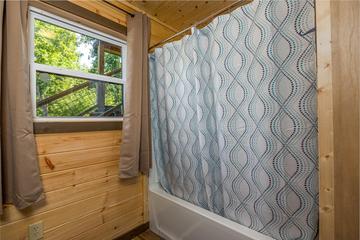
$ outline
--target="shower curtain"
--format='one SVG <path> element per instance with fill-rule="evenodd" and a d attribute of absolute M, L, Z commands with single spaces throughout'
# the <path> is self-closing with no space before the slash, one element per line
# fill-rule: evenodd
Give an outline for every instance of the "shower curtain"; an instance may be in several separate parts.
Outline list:
<path fill-rule="evenodd" d="M 150 71 L 153 148 L 160 184 L 169 193 L 276 239 L 299 239 L 306 240 L 316 238 L 318 221 L 317 142 L 316 87 L 314 16 L 314 2 L 303 0 L 255 1 L 229 14 L 218 17 L 206 27 L 179 41 L 167 44 L 162 48 L 158 48 L 150 57 Z"/>

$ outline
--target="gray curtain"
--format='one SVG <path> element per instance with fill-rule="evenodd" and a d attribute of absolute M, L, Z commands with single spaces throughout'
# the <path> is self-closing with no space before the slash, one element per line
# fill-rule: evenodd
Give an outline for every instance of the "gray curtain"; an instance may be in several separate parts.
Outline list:
<path fill-rule="evenodd" d="M 149 170 L 151 162 L 150 118 L 149 109 L 149 95 L 148 72 L 148 52 L 150 33 L 150 22 L 147 16 L 137 12 L 134 17 L 128 16 L 127 21 L 127 41 L 128 45 L 127 52 L 127 71 L 125 91 L 125 110 L 123 124 L 122 140 L 120 158 L 120 170 L 119 174 L 120 178 L 129 178 L 137 176 L 141 172 L 147 174 Z"/>
<path fill-rule="evenodd" d="M 27 14 L 28 6 L 27 1 L 0 1 L 0 19 L 1 23 L 0 40 L 1 46 L 0 50 L 1 56 L 0 60 L 1 66 L 0 83 L 1 103 L 0 107 L 1 111 L 1 123 L 0 127 L 1 133 L 1 153 L 0 157 L 1 169 L 2 188 L 3 198 L 0 198 L 1 202 L 13 203 L 17 208 L 22 209 L 27 207 L 43 198 L 43 190 L 39 172 L 36 150 L 36 146 L 33 131 L 32 112 L 30 88 L 27 29 Z"/>

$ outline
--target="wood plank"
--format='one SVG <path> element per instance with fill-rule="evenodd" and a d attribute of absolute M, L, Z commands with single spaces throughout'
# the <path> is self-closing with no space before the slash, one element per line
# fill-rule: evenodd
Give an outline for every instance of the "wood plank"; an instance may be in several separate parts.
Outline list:
<path fill-rule="evenodd" d="M 116 10 L 107 5 L 102 1 L 94 1 L 74 0 L 69 0 L 70 2 L 95 13 L 112 21 L 122 25 L 125 26 L 127 25 L 126 16 L 126 14 Z"/>
<path fill-rule="evenodd" d="M 162 40 L 167 38 L 176 33 L 172 31 L 171 31 L 162 25 L 154 21 L 151 21 L 151 33 L 150 46 L 151 46 Z"/>
<path fill-rule="evenodd" d="M 105 206 L 106 194 L 102 194 L 102 195 L 73 203 L 68 205 L 63 206 L 56 209 L 26 218 L 22 220 L 18 221 L 2 226 L 2 232 L 1 239 L 25 239 L 28 233 L 28 225 L 35 222 L 42 221 L 44 231 L 63 224 L 69 221 L 69 219 L 73 219 L 90 214 L 98 214 L 102 211 Z"/>
<path fill-rule="evenodd" d="M 130 196 L 128 194 L 141 188 L 141 178 L 125 180 L 120 180 L 117 175 L 100 179 L 53 191 L 46 193 L 46 200 L 22 211 L 17 210 L 13 205 L 4 205 L 4 209 L 3 214 L 0 219 L 0 225 L 2 225 L 37 214 L 68 204 L 105 193 L 110 192 L 110 196 L 116 197 L 118 199 L 125 199 Z M 117 193 L 111 194 L 112 191 L 118 191 Z M 111 198 L 107 201 L 114 202 Z"/>
<path fill-rule="evenodd" d="M 142 195 L 140 194 L 138 195 L 130 198 L 125 201 L 120 202 L 115 205 L 110 206 L 112 207 L 107 207 L 103 213 L 103 219 L 104 223 L 109 222 L 118 217 L 124 215 L 130 211 L 128 210 L 138 210 L 142 212 L 142 206 L 143 208 L 142 201 Z"/>
<path fill-rule="evenodd" d="M 103 224 L 102 219 L 102 215 L 97 213 L 92 213 L 88 215 L 74 220 L 66 223 L 53 229 L 44 232 L 44 239 L 48 240 L 59 239 L 71 239 L 71 238 L 80 234 L 84 232 L 90 231 L 98 226 L 102 225 Z M 94 239 L 96 238 L 91 238 Z"/>
<path fill-rule="evenodd" d="M 137 209 L 130 211 L 125 215 L 116 218 L 97 227 L 76 236 L 72 238 L 73 240 L 96 239 L 113 239 L 116 237 L 121 235 L 142 224 L 143 219 L 142 212 Z"/>
<path fill-rule="evenodd" d="M 116 206 L 118 204 L 131 197 L 136 196 L 140 194 L 142 195 L 142 188 L 140 180 L 136 186 L 129 185 L 129 186 L 117 189 L 114 190 L 107 193 L 106 204 L 104 204 L 108 207 Z"/>
<path fill-rule="evenodd" d="M 148 176 L 144 175 L 142 178 L 143 182 L 142 187 L 143 187 L 142 191 L 143 195 L 143 200 L 144 218 L 144 223 L 149 222 L 149 212 L 148 201 L 148 197 L 149 185 Z"/>
<path fill-rule="evenodd" d="M 98 132 L 82 132 L 72 133 L 50 134 L 44 134 L 36 135 L 36 139 L 38 151 L 39 155 L 53 153 L 68 152 L 77 150 L 81 150 L 99 148 L 119 145 L 121 142 L 121 131 L 100 131 Z"/>
<path fill-rule="evenodd" d="M 65 152 L 53 154 L 48 154 L 39 156 L 39 165 L 41 174 L 51 173 L 66 170 L 97 164 L 115 161 L 118 161 L 120 157 L 120 145 L 100 148 L 82 150 L 69 152 Z M 51 169 L 46 162 L 46 158 L 55 168 Z"/>
<path fill-rule="evenodd" d="M 107 0 L 107 1 L 121 9 L 122 9 L 131 13 L 140 12 L 147 15 L 151 20 L 152 24 L 154 22 L 159 24 L 167 28 L 167 30 L 175 33 L 179 31 L 179 29 L 177 29 L 165 23 L 155 16 L 151 14 L 148 12 L 143 11 L 142 9 L 138 8 L 129 2 L 125 1 L 120 1 L 122 2 L 115 0 Z"/>
<path fill-rule="evenodd" d="M 330 3 L 329 1 L 328 1 L 316 0 L 316 17 L 317 39 L 317 63 L 318 105 L 318 123 L 319 139 L 318 143 L 319 159 L 319 216 L 320 220 L 319 227 L 321 240 L 334 240 L 334 159 L 333 126 L 333 103 L 332 98 L 333 94 L 332 81 L 331 37 Z"/>
<path fill-rule="evenodd" d="M 43 183 L 44 191 L 47 192 L 67 187 L 79 184 L 106 177 L 110 176 L 114 176 L 118 174 L 118 161 L 110 161 L 112 162 L 107 162 L 99 164 L 92 165 L 79 168 L 75 168 L 68 170 L 52 173 L 45 174 L 41 175 Z"/>
<path fill-rule="evenodd" d="M 331 1 L 331 20 L 332 28 L 331 32 L 332 40 L 332 56 L 333 66 L 332 70 L 333 84 L 334 118 L 334 157 L 335 201 L 335 239 L 357 240 L 360 238 L 359 233 L 359 126 L 359 111 L 360 53 L 360 1 Z"/>
<path fill-rule="evenodd" d="M 123 216 L 127 216 L 129 212 L 129 209 L 131 209 L 130 213 L 134 213 L 134 218 L 138 217 L 138 214 L 142 207 L 141 203 L 141 195 L 138 195 L 120 203 L 118 205 L 107 208 L 108 207 L 103 206 L 103 211 L 101 212 L 92 213 L 86 216 L 69 221 L 64 224 L 51 229 L 47 230 L 44 235 L 45 239 L 69 239 L 92 229 L 108 222 L 112 222 L 114 218 L 115 219 L 120 218 Z"/>
<path fill-rule="evenodd" d="M 40 167 L 44 184 L 46 200 L 22 211 L 17 210 L 13 205 L 5 205 L 4 212 L 0 219 L 0 239 L 26 239 L 28 224 L 42 220 L 44 225 L 44 233 L 45 239 L 69 239 L 83 234 L 89 239 L 109 239 L 121 235 L 142 224 L 144 220 L 143 176 L 134 179 L 120 180 L 117 175 L 118 168 L 120 131 L 112 132 L 84 133 L 64 134 L 47 134 L 39 136 L 39 146 L 45 153 L 50 149 L 49 154 L 43 154 L 39 156 Z M 55 166 L 51 170 L 45 162 L 45 156 Z M 98 238 L 93 238 L 88 232 L 92 233 L 95 228 L 101 231 L 94 234 Z M 89 145 L 84 145 L 83 141 L 88 142 L 95 149 L 87 149 Z M 72 145 L 73 147 L 69 153 L 64 145 Z M 110 146 L 102 146 L 111 143 Z M 111 146 L 112 142 L 116 145 Z"/>
<path fill-rule="evenodd" d="M 149 14 L 149 15 L 154 16 L 162 22 L 170 26 L 175 29 L 182 30 L 190 26 L 194 23 L 199 21 L 212 14 L 212 13 L 233 3 L 235 1 L 127 1 L 134 7 Z"/>

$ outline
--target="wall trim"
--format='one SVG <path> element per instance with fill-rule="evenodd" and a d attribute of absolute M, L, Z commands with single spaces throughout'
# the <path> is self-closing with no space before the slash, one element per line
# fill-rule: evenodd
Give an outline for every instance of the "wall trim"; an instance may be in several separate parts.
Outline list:
<path fill-rule="evenodd" d="M 97 131 L 121 130 L 122 130 L 122 121 L 100 121 L 88 122 L 84 122 L 78 121 L 80 122 L 34 122 L 34 133 L 37 134 L 60 133 L 82 132 Z"/>

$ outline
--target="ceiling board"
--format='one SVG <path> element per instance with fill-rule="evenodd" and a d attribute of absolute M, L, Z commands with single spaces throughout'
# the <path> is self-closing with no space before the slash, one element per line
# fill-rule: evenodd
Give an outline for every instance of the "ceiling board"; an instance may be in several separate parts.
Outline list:
<path fill-rule="evenodd" d="M 106 4 L 105 2 L 101 1 L 93 1 L 73 0 L 68 0 L 71 2 L 86 9 L 106 18 L 113 21 L 126 26 L 126 15 L 124 14 L 119 14 L 119 10 L 117 10 Z"/>
<path fill-rule="evenodd" d="M 231 5 L 234 1 L 136 1 L 128 0 L 129 3 L 139 9 L 140 9 L 148 14 L 157 18 L 164 23 L 169 25 L 179 31 L 189 27 L 207 17 L 215 12 L 219 10 L 227 7 Z"/>
<path fill-rule="evenodd" d="M 111 2 L 112 6 L 103 0 L 93 0 L 89 1 L 79 0 L 68 0 L 74 3 L 111 20 L 126 26 L 126 14 L 120 9 L 123 9 L 131 13 L 137 12 L 142 12 L 149 16 L 151 20 L 151 33 L 150 46 L 154 46 L 173 35 L 195 24 L 232 5 L 237 1 L 224 0 L 220 1 L 215 0 L 205 1 L 140 1 L 126 0 L 128 1 L 118 0 L 106 0 L 107 2 Z M 189 33 L 188 31 L 171 40 L 174 40 L 181 38 L 185 34 Z M 208 23 L 211 19 L 198 26 L 202 27 Z M 250 0 L 244 0 L 244 4 L 252 1 Z"/>

